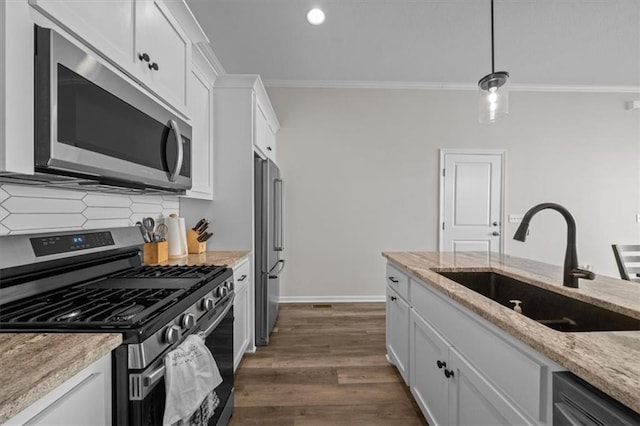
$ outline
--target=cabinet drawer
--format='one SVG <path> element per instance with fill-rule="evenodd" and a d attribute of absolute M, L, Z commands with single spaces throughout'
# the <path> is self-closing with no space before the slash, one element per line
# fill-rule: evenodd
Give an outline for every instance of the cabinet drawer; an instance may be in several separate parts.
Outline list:
<path fill-rule="evenodd" d="M 398 295 L 407 301 L 409 300 L 409 279 L 407 275 L 389 264 L 387 264 L 386 273 L 386 284 L 391 288 L 398 293 Z"/>
<path fill-rule="evenodd" d="M 546 405 L 546 378 L 548 374 L 548 367 L 540 355 L 536 356 L 531 349 L 511 338 L 500 335 L 495 326 L 464 307 L 442 295 L 438 291 L 419 281 L 411 279 L 411 304 L 414 310 L 431 324 L 462 354 L 497 388 L 532 418 L 543 422 L 547 420 Z"/>
<path fill-rule="evenodd" d="M 240 263 L 242 264 L 237 265 L 233 268 L 234 282 L 236 288 L 243 286 L 251 281 L 250 266 L 250 262 L 247 260 Z"/>

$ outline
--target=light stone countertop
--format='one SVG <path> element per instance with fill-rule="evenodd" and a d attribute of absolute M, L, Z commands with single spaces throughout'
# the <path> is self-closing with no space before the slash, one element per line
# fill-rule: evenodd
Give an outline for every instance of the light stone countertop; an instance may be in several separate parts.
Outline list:
<path fill-rule="evenodd" d="M 562 286 L 562 267 L 547 264 L 530 260 L 494 254 L 489 258 L 484 254 L 475 253 L 425 252 L 384 252 L 383 256 L 409 274 L 416 277 L 497 326 L 640 414 L 640 331 L 592 332 L 561 332 L 549 328 L 440 275 L 434 271 L 494 271 L 526 282 L 636 318 L 640 319 L 640 287 L 637 283 L 601 276 L 592 281 L 580 279 L 577 289 Z"/>
<path fill-rule="evenodd" d="M 250 255 L 251 251 L 208 251 L 200 254 L 190 254 L 182 258 L 174 259 L 170 259 L 164 262 L 159 263 L 159 265 L 226 265 L 232 268 L 240 263 Z"/>
<path fill-rule="evenodd" d="M 0 333 L 0 425 L 10 419 L 96 361 L 109 353 L 121 344 L 122 338 L 121 334 L 101 333 L 97 334 L 75 333 Z"/>

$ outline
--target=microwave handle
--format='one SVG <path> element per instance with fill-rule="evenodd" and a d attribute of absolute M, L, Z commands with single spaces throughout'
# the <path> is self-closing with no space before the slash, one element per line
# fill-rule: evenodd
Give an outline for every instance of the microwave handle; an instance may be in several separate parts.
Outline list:
<path fill-rule="evenodd" d="M 176 145 L 178 154 L 174 171 L 170 174 L 169 179 L 170 182 L 175 182 L 176 179 L 182 167 L 183 159 L 183 143 L 181 134 L 176 120 L 170 120 L 169 122 L 172 130 L 175 134 Z"/>

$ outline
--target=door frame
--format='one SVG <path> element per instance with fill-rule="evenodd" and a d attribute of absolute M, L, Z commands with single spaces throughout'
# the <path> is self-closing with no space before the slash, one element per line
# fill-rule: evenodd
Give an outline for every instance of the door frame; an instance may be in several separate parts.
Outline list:
<path fill-rule="evenodd" d="M 501 159 L 501 179 L 500 183 L 501 189 L 501 204 L 499 213 L 500 217 L 501 230 L 500 237 L 500 250 L 499 254 L 504 254 L 505 250 L 505 235 L 506 225 L 505 221 L 506 197 L 506 149 L 445 149 L 441 148 L 439 151 L 439 167 L 438 171 L 439 175 L 439 211 L 437 229 L 438 227 L 438 251 L 442 251 L 443 247 L 444 233 L 442 227 L 444 220 L 444 180 L 443 178 L 446 154 L 486 155 L 498 155 Z"/>

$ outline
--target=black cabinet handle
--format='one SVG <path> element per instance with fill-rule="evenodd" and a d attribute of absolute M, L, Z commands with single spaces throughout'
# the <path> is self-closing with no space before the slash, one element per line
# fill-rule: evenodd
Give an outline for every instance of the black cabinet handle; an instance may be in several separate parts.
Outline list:
<path fill-rule="evenodd" d="M 437 361 L 437 365 L 439 369 L 443 369 L 441 368 L 446 367 L 446 362 L 445 362 L 438 360 Z"/>
<path fill-rule="evenodd" d="M 159 67 L 157 63 L 154 62 L 154 63 L 148 65 L 150 69 L 157 71 L 158 71 Z"/>
<path fill-rule="evenodd" d="M 390 298 L 393 302 L 394 301 L 398 298 L 394 296 L 390 296 Z"/>
<path fill-rule="evenodd" d="M 267 148 L 268 151 L 272 151 L 272 149 L 269 145 Z"/>
<path fill-rule="evenodd" d="M 389 280 L 394 283 L 399 283 L 399 279 L 398 281 L 395 277 L 391 276 L 387 278 L 389 279 Z"/>
<path fill-rule="evenodd" d="M 247 277 L 247 275 L 242 275 L 239 279 L 238 277 L 238 281 L 244 281 Z"/>
<path fill-rule="evenodd" d="M 454 371 L 446 369 L 445 368 L 444 373 L 447 378 L 454 377 Z"/>
<path fill-rule="evenodd" d="M 139 56 L 138 56 L 141 61 L 148 62 L 150 61 L 150 58 L 148 54 L 146 53 L 141 53 L 143 54 L 139 54 Z"/>

